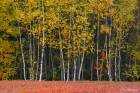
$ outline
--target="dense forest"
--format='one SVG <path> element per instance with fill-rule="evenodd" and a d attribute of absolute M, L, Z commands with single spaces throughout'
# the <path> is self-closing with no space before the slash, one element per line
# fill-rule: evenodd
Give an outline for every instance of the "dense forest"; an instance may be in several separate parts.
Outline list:
<path fill-rule="evenodd" d="M 0 80 L 91 80 L 106 81 L 104 80 L 113 81 L 136 81 L 140 80 L 140 0 L 0 0 Z"/>

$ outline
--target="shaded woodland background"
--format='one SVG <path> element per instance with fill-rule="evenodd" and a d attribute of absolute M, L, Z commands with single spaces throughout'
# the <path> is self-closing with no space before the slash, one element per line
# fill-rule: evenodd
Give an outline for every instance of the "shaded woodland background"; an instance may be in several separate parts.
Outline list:
<path fill-rule="evenodd" d="M 140 80 L 140 0 L 0 0 L 0 79 L 3 80 L 69 80 L 98 80 L 102 81 L 107 80 L 112 81 L 136 81 Z"/>

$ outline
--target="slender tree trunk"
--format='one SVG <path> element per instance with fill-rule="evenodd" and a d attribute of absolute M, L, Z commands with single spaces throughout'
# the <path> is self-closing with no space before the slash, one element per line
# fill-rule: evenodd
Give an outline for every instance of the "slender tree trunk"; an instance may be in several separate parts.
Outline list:
<path fill-rule="evenodd" d="M 22 37 L 20 29 L 20 28 L 19 26 L 20 38 L 20 47 L 22 56 L 23 68 L 23 72 L 24 80 L 26 80 L 26 67 L 24 54 L 23 50 Z"/>
<path fill-rule="evenodd" d="M 63 53 L 64 55 L 61 43 L 60 45 L 60 55 L 62 66 L 62 71 L 61 71 L 63 74 L 63 80 L 65 81 L 66 80 L 65 77 L 65 66 L 64 57 Z M 59 41 L 62 41 L 61 37 L 60 28 L 59 31 Z"/>
<path fill-rule="evenodd" d="M 52 50 L 50 46 L 50 59 L 52 67 L 52 81 L 54 78 L 54 64 L 52 56 Z"/>
<path fill-rule="evenodd" d="M 44 59 L 43 61 L 44 57 L 44 53 L 45 39 L 45 34 L 44 27 L 42 29 L 42 41 L 43 43 L 42 48 L 41 59 L 40 68 L 40 72 L 39 81 L 43 80 L 42 79 L 43 67 L 43 63 Z M 44 0 L 41 1 L 42 5 L 42 13 L 43 17 L 42 24 L 44 26 L 44 20 L 45 22 L 44 15 Z"/>
<path fill-rule="evenodd" d="M 30 27 L 29 40 L 29 53 L 30 65 L 31 66 L 29 70 L 30 70 L 30 80 L 33 80 L 34 78 L 34 74 L 33 63 L 33 59 L 32 54 L 33 56 L 32 45 L 32 35 L 31 30 L 32 32 L 31 27 L 32 27 L 30 22 Z"/>
<path fill-rule="evenodd" d="M 112 81 L 112 72 L 111 63 L 112 65 L 111 60 L 111 37 L 112 25 L 112 16 L 111 19 L 110 17 L 111 23 L 109 31 L 109 42 L 108 40 L 109 44 L 109 55 L 108 53 L 109 59 L 108 57 L 109 61 L 109 81 Z"/>
<path fill-rule="evenodd" d="M 70 73 L 69 69 L 70 71 L 70 52 L 69 54 L 70 50 L 70 32 L 69 30 L 69 35 L 68 48 L 68 57 L 67 70 L 67 82 L 69 79 Z"/>
<path fill-rule="evenodd" d="M 98 26 L 97 33 L 97 38 L 95 39 L 97 39 L 96 43 L 97 41 L 96 46 L 96 67 L 97 69 L 96 70 L 97 80 L 99 80 L 99 32 L 100 26 L 100 22 L 99 13 L 98 15 L 98 24 L 97 22 Z"/>
<path fill-rule="evenodd" d="M 50 62 L 48 67 L 47 65 L 47 53 L 46 55 L 47 51 L 46 52 L 44 48 L 44 56 L 45 68 L 44 67 L 45 71 L 45 78 L 47 81 L 48 77 L 47 79 L 48 75 L 47 70 L 47 66 L 49 70 L 50 68 Z"/>
<path fill-rule="evenodd" d="M 116 32 L 117 36 L 116 37 L 116 42 L 115 55 L 115 65 L 114 63 L 115 67 L 115 81 L 117 81 L 117 61 L 118 49 L 118 32 Z"/>
<path fill-rule="evenodd" d="M 106 49 L 105 47 L 106 52 L 106 56 L 107 68 L 107 72 L 109 80 L 109 81 L 113 81 L 112 80 L 110 69 L 110 65 L 108 55 L 108 47 L 107 49 L 108 45 L 107 41 L 108 43 L 107 35 L 107 33 L 105 37 L 105 41 Z"/>
<path fill-rule="evenodd" d="M 90 80 L 93 80 L 93 65 L 92 54 L 90 57 Z"/>
<path fill-rule="evenodd" d="M 44 44 L 43 44 L 41 52 L 42 52 L 41 55 L 40 70 L 40 74 L 39 79 L 41 82 L 42 78 L 43 68 L 44 56 Z M 43 39 L 44 37 L 44 30 L 43 32 Z M 44 43 L 44 38 L 43 41 Z"/>
<path fill-rule="evenodd" d="M 36 64 L 36 52 L 35 47 L 36 49 L 35 42 L 35 38 L 33 34 L 32 37 L 32 57 L 33 67 L 32 71 L 33 69 L 33 80 L 37 79 L 36 78 L 36 72 L 35 68 Z M 33 23 L 34 25 L 34 21 L 33 19 Z M 34 31 L 34 28 L 33 29 Z"/>
<path fill-rule="evenodd" d="M 69 68 L 70 62 L 68 59 L 67 70 L 67 81 L 69 81 L 69 77 L 70 75 L 69 71 L 70 67 Z"/>
<path fill-rule="evenodd" d="M 107 68 L 107 73 L 109 78 L 109 73 L 108 66 L 109 62 L 108 64 L 108 51 L 107 46 L 108 48 L 107 43 L 107 33 L 105 36 L 105 50 L 106 56 Z"/>
<path fill-rule="evenodd" d="M 73 79 L 75 82 L 76 78 L 76 66 L 77 68 L 76 63 L 76 58 L 74 58 L 74 72 Z"/>
<path fill-rule="evenodd" d="M 84 59 L 84 54 L 85 56 L 84 51 L 83 49 L 82 57 L 81 58 L 81 62 L 78 75 L 78 80 L 82 79 L 81 78 L 81 73 L 83 65 Z"/>
<path fill-rule="evenodd" d="M 70 75 L 69 71 L 70 67 L 69 68 L 70 62 L 70 31 L 69 29 L 69 34 L 68 47 L 68 56 L 66 57 L 68 57 L 67 70 L 67 82 L 69 79 L 69 75 Z M 70 21 L 70 25 L 71 27 L 71 23 Z M 71 21 L 71 18 L 70 19 Z"/>
<path fill-rule="evenodd" d="M 62 68 L 63 78 L 64 82 L 66 80 L 65 77 L 65 66 L 63 54 L 63 50 L 64 49 L 60 48 L 60 56 L 62 63 Z"/>
<path fill-rule="evenodd" d="M 66 80 L 65 76 L 66 78 L 65 71 L 66 73 L 65 69 L 65 65 L 64 56 L 63 50 L 62 43 L 60 43 L 59 48 L 60 48 L 60 56 L 62 65 L 60 66 L 62 66 L 61 71 L 61 76 L 64 76 L 63 77 L 64 82 Z M 58 28 L 59 38 L 59 42 L 60 42 L 62 41 L 61 32 L 59 27 L 60 23 L 60 16 L 59 18 L 60 14 L 58 14 L 59 21 L 58 22 Z M 58 12 L 60 12 L 59 9 Z M 64 75 L 62 75 L 62 74 L 63 74 Z"/>
<path fill-rule="evenodd" d="M 37 51 L 37 59 L 36 72 L 36 80 L 38 80 L 38 76 L 39 68 L 40 56 L 40 38 L 38 38 L 38 42 Z"/>
<path fill-rule="evenodd" d="M 44 46 L 42 46 L 42 48 L 41 58 L 40 67 L 40 74 L 39 79 L 41 82 L 42 78 L 43 68 L 44 56 Z M 43 39 L 44 37 L 44 31 L 43 33 Z M 43 40 L 44 42 L 44 39 Z"/>
<path fill-rule="evenodd" d="M 101 68 L 100 66 L 100 72 L 99 79 L 101 82 L 102 78 L 103 64 L 104 60 L 102 58 Z"/>
<path fill-rule="evenodd" d="M 112 41 L 110 41 L 111 35 L 110 33 L 109 35 L 109 52 L 108 57 L 109 55 L 108 61 L 109 59 L 108 63 L 109 62 L 108 66 L 109 74 L 109 81 L 112 81 L 112 77 L 111 68 L 111 46 L 110 42 Z M 111 31 L 109 32 L 111 33 Z"/>
<path fill-rule="evenodd" d="M 121 78 L 121 40 L 120 42 L 121 38 L 120 40 L 121 37 L 119 37 L 119 39 L 118 46 L 119 44 L 118 56 L 119 60 L 118 58 L 118 79 L 120 82 Z M 119 33 L 119 35 L 120 35 L 120 34 Z"/>
<path fill-rule="evenodd" d="M 69 48 L 70 44 L 70 40 L 69 41 L 68 52 L 68 57 L 67 70 L 67 81 L 68 81 L 70 77 L 69 78 L 70 74 L 70 70 L 69 72 L 70 68 L 70 52 L 69 54 L 70 50 L 70 46 Z M 70 39 L 70 30 L 69 32 L 69 39 Z"/>

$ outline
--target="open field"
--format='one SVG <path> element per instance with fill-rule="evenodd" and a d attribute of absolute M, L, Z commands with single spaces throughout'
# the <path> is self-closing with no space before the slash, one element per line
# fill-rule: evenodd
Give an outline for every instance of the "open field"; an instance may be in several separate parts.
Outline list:
<path fill-rule="evenodd" d="M 0 84 L 0 93 L 140 93 L 140 82 L 95 82 L 83 81 L 81 82 L 77 81 L 75 82 L 71 81 L 67 82 L 61 81 L 44 81 L 40 82 L 36 81 L 1 81 Z"/>

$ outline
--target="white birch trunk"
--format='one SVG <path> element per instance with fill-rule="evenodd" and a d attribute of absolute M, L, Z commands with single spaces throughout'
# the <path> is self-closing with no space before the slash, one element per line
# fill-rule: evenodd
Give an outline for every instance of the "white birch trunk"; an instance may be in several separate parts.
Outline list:
<path fill-rule="evenodd" d="M 44 56 L 44 51 L 45 41 L 45 37 L 44 24 L 45 19 L 44 18 L 44 0 L 41 1 L 42 5 L 42 12 L 43 18 L 42 22 L 43 26 L 42 31 L 42 41 L 43 43 L 41 53 L 42 51 L 41 56 L 40 68 L 40 72 L 39 81 L 43 80 L 42 79 L 43 68 Z"/>
<path fill-rule="evenodd" d="M 19 26 L 20 38 L 20 47 L 22 56 L 23 68 L 23 72 L 24 80 L 26 80 L 26 68 L 25 59 L 23 51 L 23 48 L 22 40 L 21 36 L 22 38 L 20 28 Z"/>

